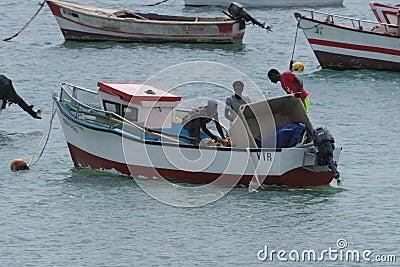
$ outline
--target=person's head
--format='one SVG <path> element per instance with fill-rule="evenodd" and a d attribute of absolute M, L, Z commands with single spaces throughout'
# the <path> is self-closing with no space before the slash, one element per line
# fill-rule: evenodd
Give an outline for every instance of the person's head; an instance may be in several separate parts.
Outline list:
<path fill-rule="evenodd" d="M 236 81 L 233 83 L 233 87 L 235 94 L 241 96 L 242 92 L 243 92 L 244 84 L 242 81 Z"/>
<path fill-rule="evenodd" d="M 207 115 L 211 116 L 210 117 L 217 113 L 218 104 L 216 100 L 215 99 L 212 99 L 208 100 L 206 108 Z"/>
<path fill-rule="evenodd" d="M 274 69 L 270 69 L 268 73 L 268 78 L 269 78 L 271 82 L 276 83 L 279 81 L 280 81 L 280 74 L 278 70 Z"/>

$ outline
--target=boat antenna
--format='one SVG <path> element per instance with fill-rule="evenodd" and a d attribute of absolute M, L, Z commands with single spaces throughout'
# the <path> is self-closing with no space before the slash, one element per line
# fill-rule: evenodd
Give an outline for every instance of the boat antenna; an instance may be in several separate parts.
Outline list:
<path fill-rule="evenodd" d="M 33 20 L 39 13 L 40 11 L 43 7 L 46 1 L 47 0 L 42 1 L 44 2 L 39 3 L 40 7 L 39 8 L 30 20 L 15 34 L 13 36 L 3 39 L 3 41 L 9 41 L 14 38 L 18 36 L 21 32 L 25 30 Z"/>

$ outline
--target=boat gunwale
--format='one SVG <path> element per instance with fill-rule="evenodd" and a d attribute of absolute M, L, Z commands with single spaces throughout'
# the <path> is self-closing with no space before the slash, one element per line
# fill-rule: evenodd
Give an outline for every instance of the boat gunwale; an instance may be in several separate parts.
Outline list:
<path fill-rule="evenodd" d="M 248 8 L 277 8 L 296 7 L 302 7 L 306 6 L 304 4 L 292 5 L 267 5 L 263 4 L 259 5 L 249 4 L 242 4 L 245 5 L 247 9 Z M 343 4 L 344 0 L 331 0 L 336 2 L 320 4 L 321 3 L 319 3 L 308 5 L 310 7 L 316 7 L 335 6 L 343 6 Z M 198 7 L 217 6 L 224 6 L 226 5 L 218 4 L 194 4 L 188 3 L 190 4 L 185 3 L 188 1 L 184 0 L 184 5 L 188 7 Z"/>
<path fill-rule="evenodd" d="M 304 19 L 312 22 L 346 30 L 363 33 L 393 38 L 399 39 L 400 35 L 393 34 L 384 32 L 375 32 L 371 30 L 360 29 L 355 27 L 348 26 L 346 25 L 320 19 L 318 19 L 304 15 L 300 14 L 302 13 L 295 12 L 295 16 L 299 23 Z M 380 23 L 377 20 L 376 22 L 365 20 L 357 19 L 349 17 L 346 17 L 329 13 L 316 11 L 312 10 L 303 10 L 305 11 L 312 12 L 325 15 L 333 16 L 344 19 L 347 19 L 351 21 L 358 21 L 373 24 L 377 24 L 384 25 L 390 27 L 400 27 L 400 24 L 399 26 L 394 24 Z M 309 30 L 307 29 L 302 29 L 300 25 L 300 29 L 305 30 Z"/>
<path fill-rule="evenodd" d="M 172 21 L 166 20 L 154 20 L 148 19 L 126 18 L 122 18 L 115 16 L 107 16 L 113 13 L 107 14 L 105 13 L 103 14 L 94 10 L 92 11 L 88 9 L 72 7 L 64 4 L 64 3 L 58 1 L 48 0 L 45 1 L 51 2 L 55 5 L 66 9 L 70 11 L 76 12 L 90 17 L 94 17 L 102 19 L 112 20 L 120 22 L 132 22 L 152 24 L 171 25 L 193 25 L 200 26 L 204 25 L 207 26 L 211 25 L 228 24 L 233 24 L 238 23 L 241 21 L 222 17 L 214 17 L 210 19 L 216 19 L 218 18 L 226 20 L 199 21 L 171 20 Z M 117 11 L 128 11 L 123 9 L 111 9 Z M 182 18 L 190 18 L 192 17 L 176 16 Z M 161 15 L 156 13 L 150 13 L 148 14 Z M 70 19 L 63 16 L 62 18 L 65 19 L 70 20 Z M 198 19 L 207 18 L 205 17 L 198 17 Z M 97 7 L 96 5 L 91 7 Z M 70 21 L 78 22 L 74 20 Z M 81 21 L 77 23 L 82 23 Z"/>

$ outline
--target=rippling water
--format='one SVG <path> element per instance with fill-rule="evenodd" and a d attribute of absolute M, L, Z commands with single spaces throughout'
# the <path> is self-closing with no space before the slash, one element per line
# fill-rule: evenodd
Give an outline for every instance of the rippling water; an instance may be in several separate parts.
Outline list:
<path fill-rule="evenodd" d="M 150 197 L 131 179 L 117 175 L 94 171 L 74 169 L 58 119 L 54 122 L 50 138 L 42 159 L 27 172 L 11 173 L 8 168 L 11 160 L 17 158 L 29 160 L 51 116 L 52 102 L 51 95 L 61 81 L 95 89 L 97 80 L 142 81 L 165 68 L 184 62 L 200 60 L 213 61 L 234 67 L 247 75 L 259 86 L 266 97 L 284 94 L 281 89 L 267 80 L 265 75 L 269 68 L 287 69 L 293 47 L 296 22 L 292 14 L 300 8 L 284 9 L 249 9 L 251 13 L 260 20 L 273 25 L 274 33 L 267 33 L 258 28 L 248 26 L 243 45 L 123 44 L 110 42 L 98 43 L 65 42 L 47 5 L 29 28 L 11 42 L 0 42 L 1 73 L 11 78 L 17 91 L 30 103 L 43 108 L 43 120 L 33 120 L 13 104 L 2 113 L 0 131 L 0 204 L 0 266 L 146 266 L 151 265 L 220 266 L 269 264 L 275 266 L 289 264 L 275 258 L 274 263 L 257 260 L 257 253 L 267 245 L 270 250 L 322 250 L 337 247 L 336 240 L 347 239 L 348 249 L 373 251 L 373 255 L 387 254 L 400 256 L 398 228 L 400 218 L 398 193 L 399 189 L 399 155 L 400 73 L 368 71 L 347 71 L 341 72 L 317 69 L 318 63 L 300 31 L 294 59 L 305 62 L 306 72 L 301 76 L 311 97 L 311 118 L 315 125 L 326 125 L 335 137 L 337 146 L 343 147 L 339 168 L 345 181 L 342 189 L 335 186 L 304 189 L 290 189 L 279 187 L 270 187 L 250 195 L 245 188 L 236 188 L 220 200 L 200 208 L 179 208 L 166 205 Z M 157 7 L 144 7 L 137 4 L 150 2 L 88 0 L 84 2 L 104 6 L 126 7 L 131 10 L 200 16 L 221 15 L 221 8 L 184 8 L 182 1 L 170 1 Z M 38 8 L 35 1 L 0 2 L 0 34 L 3 39 L 17 32 Z M 365 19 L 374 19 L 365 0 L 345 0 L 344 6 L 321 8 L 322 10 Z M 213 95 L 223 100 L 224 96 L 206 88 L 201 92 L 202 96 Z M 188 99 L 199 96 L 197 91 L 189 90 L 181 92 Z M 344 265 L 343 262 L 325 260 L 320 266 Z"/>

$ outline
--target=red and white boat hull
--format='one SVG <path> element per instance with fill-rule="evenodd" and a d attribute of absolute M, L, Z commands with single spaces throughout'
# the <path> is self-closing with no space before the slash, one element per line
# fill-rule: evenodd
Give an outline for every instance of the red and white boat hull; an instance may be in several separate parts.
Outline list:
<path fill-rule="evenodd" d="M 107 9 L 103 8 L 104 12 L 97 11 L 90 6 L 79 5 L 74 3 L 49 0 L 46 1 L 54 16 L 64 36 L 65 40 L 95 41 L 148 42 L 171 42 L 202 43 L 206 42 L 213 43 L 241 43 L 244 36 L 245 30 L 244 26 L 239 21 L 227 20 L 204 21 L 203 22 L 176 20 L 171 19 L 167 20 L 158 20 L 127 18 L 122 18 L 109 15 L 115 12 L 119 12 L 122 10 L 114 9 Z M 79 8 L 80 6 L 87 7 L 88 9 Z"/>
<path fill-rule="evenodd" d="M 340 70 L 353 69 L 372 69 L 381 70 L 400 71 L 400 36 L 375 32 L 371 30 L 365 30 L 332 23 L 328 21 L 312 19 L 296 13 L 295 15 L 299 22 L 299 26 L 303 31 L 320 64 L 322 68 L 327 68 Z"/>
<path fill-rule="evenodd" d="M 315 164 L 315 154 L 306 154 L 307 148 L 267 149 L 252 149 L 251 152 L 241 149 L 218 147 L 208 147 L 195 149 L 190 145 L 162 144 L 161 142 L 145 141 L 126 137 L 122 139 L 122 131 L 118 132 L 98 128 L 69 116 L 60 103 L 56 101 L 58 113 L 72 159 L 76 167 L 89 167 L 94 169 L 115 170 L 120 173 L 133 176 L 144 176 L 149 178 L 158 177 L 171 178 L 178 181 L 193 183 L 209 183 L 215 181 L 222 184 L 231 185 L 241 184 L 247 186 L 256 172 L 260 181 L 264 184 L 286 185 L 292 187 L 327 185 L 333 180 L 333 173 L 325 166 L 311 172 L 307 167 Z M 341 150 L 335 150 L 334 157 L 337 161 Z M 201 160 L 196 162 L 201 150 Z"/>

